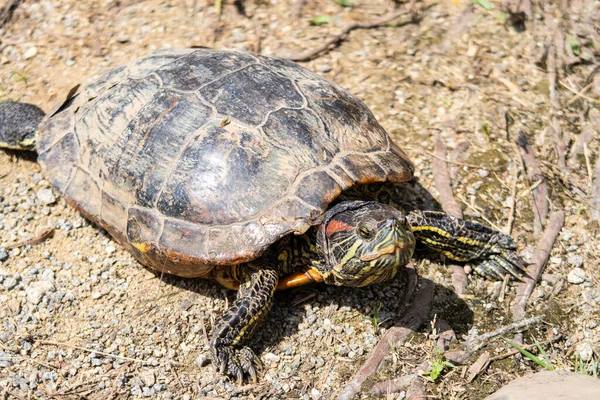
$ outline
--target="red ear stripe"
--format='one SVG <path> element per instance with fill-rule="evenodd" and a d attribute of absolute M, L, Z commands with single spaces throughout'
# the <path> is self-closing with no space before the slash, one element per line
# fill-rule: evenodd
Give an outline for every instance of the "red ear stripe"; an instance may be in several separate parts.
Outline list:
<path fill-rule="evenodd" d="M 355 229 L 355 227 L 346 223 L 341 221 L 334 220 L 330 222 L 329 222 L 326 229 L 326 236 L 328 237 L 337 232 L 346 231 L 350 231 Z"/>

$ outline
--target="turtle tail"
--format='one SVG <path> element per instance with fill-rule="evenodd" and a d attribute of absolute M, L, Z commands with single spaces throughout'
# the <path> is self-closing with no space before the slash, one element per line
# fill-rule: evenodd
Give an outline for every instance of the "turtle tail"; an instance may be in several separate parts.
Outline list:
<path fill-rule="evenodd" d="M 31 104 L 8 101 L 0 103 L 0 148 L 19 150 L 24 150 L 35 151 L 36 139 L 38 128 L 45 114 L 39 107 Z"/>

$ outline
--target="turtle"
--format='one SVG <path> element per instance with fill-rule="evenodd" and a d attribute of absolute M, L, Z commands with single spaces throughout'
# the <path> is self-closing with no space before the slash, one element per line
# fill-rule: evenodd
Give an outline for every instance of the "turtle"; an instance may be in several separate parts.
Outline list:
<path fill-rule="evenodd" d="M 69 204 L 110 234 L 142 264 L 154 270 L 187 278 L 198 277 L 213 280 L 230 289 L 238 290 L 235 302 L 214 322 L 209 354 L 219 371 L 239 380 L 256 379 L 262 363 L 247 342 L 272 305 L 275 291 L 314 282 L 355 287 L 390 281 L 411 259 L 417 242 L 453 260 L 471 263 L 480 275 L 496 279 L 524 276 L 524 262 L 517 254 L 518 245 L 511 237 L 473 221 L 466 221 L 438 211 L 406 210 L 390 196 L 381 196 L 393 185 L 414 179 L 414 167 L 405 152 L 394 142 L 362 101 L 336 84 L 286 59 L 242 52 L 195 48 L 162 50 L 111 70 L 75 88 L 47 114 L 34 105 L 15 102 L 0 103 L 0 148 L 34 150 L 47 179 Z"/>

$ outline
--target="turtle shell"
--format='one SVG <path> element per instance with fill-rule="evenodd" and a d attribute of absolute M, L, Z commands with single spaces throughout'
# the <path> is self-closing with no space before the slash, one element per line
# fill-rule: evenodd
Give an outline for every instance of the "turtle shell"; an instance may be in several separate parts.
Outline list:
<path fill-rule="evenodd" d="M 319 224 L 327 207 L 340 193 L 356 184 L 375 182 L 404 182 L 412 177 L 412 165 L 403 151 L 395 145 L 362 102 L 342 88 L 294 63 L 276 58 L 230 51 L 217 51 L 206 49 L 185 49 L 159 52 L 112 70 L 72 92 L 65 101 L 48 114 L 40 126 L 38 141 L 39 160 L 53 186 L 88 218 L 104 228 L 142 263 L 155 269 L 185 277 L 206 276 L 214 266 L 236 264 L 257 258 L 274 242 L 290 233 L 302 234 L 312 225 Z"/>

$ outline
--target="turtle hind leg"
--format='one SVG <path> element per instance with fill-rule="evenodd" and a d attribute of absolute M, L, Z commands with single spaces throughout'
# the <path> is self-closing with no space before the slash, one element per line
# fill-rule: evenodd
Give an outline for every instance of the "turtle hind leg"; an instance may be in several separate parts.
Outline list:
<path fill-rule="evenodd" d="M 0 148 L 4 148 L 18 150 L 28 150 L 35 151 L 36 134 L 40 123 L 45 115 L 41 109 L 31 104 L 8 101 L 0 104 Z"/>
<path fill-rule="evenodd" d="M 452 260 L 472 263 L 476 272 L 483 276 L 495 279 L 501 279 L 507 274 L 519 280 L 526 276 L 525 261 L 515 253 L 518 246 L 510 236 L 475 222 L 467 221 L 440 212 L 424 211 L 413 211 L 407 215 L 407 219 L 416 238 L 427 247 L 432 250 L 443 254 Z"/>
<path fill-rule="evenodd" d="M 236 377 L 239 384 L 243 379 L 247 374 L 256 382 L 257 372 L 261 367 L 260 359 L 245 344 L 260 321 L 271 308 L 274 295 L 278 282 L 278 272 L 267 263 L 255 261 L 250 263 L 237 266 L 235 274 L 240 281 L 240 286 L 237 297 L 228 310 L 216 320 L 213 329 L 213 335 L 210 345 L 211 356 L 214 364 L 221 372 Z"/>

